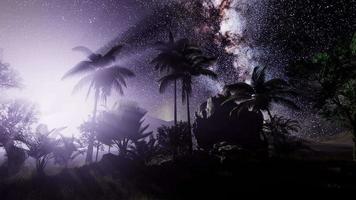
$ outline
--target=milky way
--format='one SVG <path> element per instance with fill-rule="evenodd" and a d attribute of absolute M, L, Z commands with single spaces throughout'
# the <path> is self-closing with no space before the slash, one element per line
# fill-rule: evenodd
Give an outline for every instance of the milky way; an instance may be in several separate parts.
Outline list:
<path fill-rule="evenodd" d="M 22 74 L 25 80 L 31 82 L 33 72 L 47 71 L 58 74 L 64 72 L 72 66 L 56 66 L 48 71 L 50 62 L 41 64 L 44 66 L 25 67 L 26 62 L 14 54 L 25 54 L 30 51 L 35 57 L 36 51 L 28 47 L 37 46 L 47 48 L 38 51 L 55 60 L 60 58 L 65 47 L 68 51 L 76 45 L 85 45 L 102 53 L 116 43 L 125 43 L 125 48 L 119 63 L 134 70 L 138 74 L 136 78 L 129 81 L 129 87 L 126 91 L 126 97 L 131 100 L 136 101 L 149 111 L 151 115 L 167 120 L 172 120 L 172 95 L 169 91 L 165 94 L 159 94 L 157 81 L 160 77 L 148 63 L 156 53 L 151 47 L 156 40 L 166 40 L 168 30 L 172 31 L 178 38 L 187 37 L 202 46 L 207 54 L 219 58 L 214 69 L 219 74 L 219 81 L 212 81 L 205 78 L 196 79 L 194 83 L 192 105 L 194 110 L 211 95 L 216 95 L 221 89 L 223 85 L 240 81 L 248 81 L 252 68 L 258 65 L 267 65 L 270 76 L 285 77 L 283 69 L 293 59 L 304 57 L 333 45 L 334 38 L 352 33 L 355 29 L 355 2 L 351 0 L 341 0 L 337 1 L 325 0 L 307 2 L 295 0 L 286 1 L 280 0 L 198 0 L 194 1 L 186 0 L 68 0 L 64 1 L 50 0 L 1 0 L 0 5 L 0 47 L 4 48 L 5 56 Z M 70 65 L 81 60 L 74 56 L 70 61 L 62 63 Z M 180 119 L 185 120 L 185 109 L 181 107 Z"/>

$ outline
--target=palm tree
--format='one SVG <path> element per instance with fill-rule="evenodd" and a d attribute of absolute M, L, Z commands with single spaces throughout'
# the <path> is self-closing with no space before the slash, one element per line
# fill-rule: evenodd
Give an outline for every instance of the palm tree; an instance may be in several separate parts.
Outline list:
<path fill-rule="evenodd" d="M 189 97 L 192 95 L 192 81 L 194 77 L 203 76 L 207 76 L 213 79 L 217 79 L 217 74 L 208 68 L 215 60 L 215 58 L 205 57 L 199 47 L 193 45 L 186 42 L 183 48 L 180 63 L 181 63 L 179 68 L 175 68 L 174 72 L 165 76 L 158 81 L 161 82 L 160 90 L 164 91 L 164 90 L 169 82 L 175 80 L 181 80 L 182 84 L 182 102 L 185 103 L 186 101 L 187 109 L 187 119 L 189 130 L 190 139 L 192 138 L 191 128 L 190 107 Z M 190 152 L 192 152 L 192 141 L 190 140 Z"/>
<path fill-rule="evenodd" d="M 119 156 L 126 157 L 128 154 L 128 148 L 133 144 L 138 141 L 142 140 L 147 137 L 153 134 L 153 132 L 147 130 L 150 125 L 143 125 L 144 121 L 144 117 L 146 114 L 148 112 L 134 105 L 121 105 L 114 110 L 103 112 L 99 119 L 96 127 L 98 135 L 98 139 L 100 142 L 109 146 L 115 145 L 119 151 Z"/>
<path fill-rule="evenodd" d="M 119 45 L 115 46 L 111 49 L 105 54 L 104 55 L 98 54 L 93 53 L 89 48 L 82 46 L 78 46 L 73 48 L 73 51 L 79 51 L 83 53 L 87 56 L 87 60 L 82 61 L 80 62 L 63 76 L 62 80 L 63 79 L 70 77 L 74 75 L 90 72 L 91 72 L 95 69 L 99 68 L 103 68 L 108 66 L 115 62 L 116 58 L 116 55 L 120 52 L 123 47 L 123 45 Z"/>
<path fill-rule="evenodd" d="M 128 153 L 129 153 L 131 158 L 142 163 L 147 164 L 156 156 L 159 154 L 159 149 L 157 144 L 157 140 L 151 135 L 148 140 L 146 139 L 147 140 L 144 139 L 135 141 L 129 148 Z"/>
<path fill-rule="evenodd" d="M 28 155 L 36 160 L 36 169 L 39 176 L 43 176 L 45 175 L 44 170 L 49 160 L 52 159 L 52 156 L 55 148 L 59 145 L 59 141 L 51 137 L 51 135 L 59 134 L 60 136 L 60 131 L 64 129 L 65 129 L 65 127 L 49 130 L 48 129 L 47 125 L 41 124 L 37 126 L 35 134 L 30 135 L 26 137 L 23 141 L 23 142 L 28 148 L 28 152 L 27 150 Z"/>
<path fill-rule="evenodd" d="M 228 97 L 226 101 L 222 104 L 233 101 L 238 104 L 231 112 L 231 114 L 236 111 L 238 112 L 244 109 L 251 109 L 256 112 L 263 111 L 267 112 L 271 121 L 274 119 L 270 111 L 272 103 L 278 103 L 294 109 L 298 109 L 298 106 L 289 98 L 291 97 L 296 95 L 296 94 L 285 80 L 281 79 L 276 79 L 266 80 L 265 67 L 256 67 L 253 72 L 251 82 L 251 84 L 241 82 L 231 85 L 225 86 L 224 92 Z"/>
<path fill-rule="evenodd" d="M 168 86 L 173 82 L 174 84 L 174 124 L 177 125 L 177 76 L 169 76 L 170 75 L 175 73 L 180 68 L 184 65 L 184 50 L 187 43 L 187 39 L 183 39 L 175 41 L 174 37 L 171 31 L 169 33 L 169 42 L 162 42 L 160 41 L 156 43 L 157 48 L 160 52 L 151 62 L 151 64 L 155 64 L 155 70 L 161 72 L 165 72 L 170 73 L 168 77 L 160 80 L 160 88 L 159 90 L 162 94 Z"/>
<path fill-rule="evenodd" d="M 297 137 L 293 136 L 293 133 L 297 133 L 300 129 L 299 122 L 295 120 L 285 118 L 281 116 L 275 116 L 277 115 L 273 116 L 273 120 L 268 120 L 264 125 L 263 132 L 264 136 L 267 141 L 273 148 L 273 152 L 277 155 L 283 154 L 287 154 L 299 148 L 303 148 L 304 147 L 301 142 Z"/>
<path fill-rule="evenodd" d="M 85 153 L 84 152 L 81 148 L 83 146 L 79 140 L 73 136 L 71 137 L 65 137 L 61 134 L 59 134 L 60 138 L 58 141 L 59 141 L 59 145 L 53 148 L 53 153 L 54 163 L 66 167 L 64 168 L 68 168 L 68 164 L 80 155 Z"/>
<path fill-rule="evenodd" d="M 172 159 L 175 161 L 177 157 L 182 156 L 187 154 L 190 148 L 189 145 L 189 140 L 191 140 L 189 137 L 189 131 L 188 124 L 185 122 L 180 122 L 176 125 L 170 127 L 166 126 L 162 126 L 157 129 L 157 140 L 159 148 L 163 153 L 167 154 L 172 155 Z"/>
<path fill-rule="evenodd" d="M 130 70 L 126 68 L 116 65 L 112 65 L 115 60 L 115 55 L 121 50 L 122 46 L 121 45 L 114 47 L 106 54 L 104 55 L 95 54 L 91 52 L 88 48 L 84 47 L 77 47 L 72 50 L 77 50 L 82 51 L 88 54 L 88 60 L 81 62 L 69 71 L 63 76 L 63 79 L 70 77 L 74 75 L 85 73 L 90 73 L 82 78 L 73 89 L 73 93 L 79 90 L 84 86 L 89 85 L 89 88 L 87 93 L 87 97 L 89 96 L 92 90 L 94 90 L 94 103 L 93 118 L 92 120 L 94 124 L 96 120 L 98 102 L 101 98 L 105 103 L 107 98 L 107 97 L 111 95 L 112 90 L 114 89 L 119 92 L 120 96 L 124 94 L 123 87 L 127 87 L 125 79 L 131 77 L 135 77 L 134 73 Z M 88 147 L 86 160 L 87 164 L 92 162 L 94 139 L 94 133 L 90 134 Z"/>

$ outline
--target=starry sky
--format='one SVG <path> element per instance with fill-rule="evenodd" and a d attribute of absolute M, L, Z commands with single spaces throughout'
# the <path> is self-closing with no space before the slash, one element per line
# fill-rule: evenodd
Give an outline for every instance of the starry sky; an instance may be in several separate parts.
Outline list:
<path fill-rule="evenodd" d="M 335 38 L 350 34 L 355 30 L 355 2 L 351 0 L 321 0 L 317 1 L 307 0 L 303 1 L 293 0 L 214 0 L 210 1 L 164 0 L 69 0 L 63 1 L 51 0 L 0 0 L 0 47 L 3 51 L 3 59 L 19 72 L 26 88 L 11 93 L 10 97 L 15 96 L 28 99 L 38 103 L 42 114 L 42 121 L 51 127 L 68 126 L 75 127 L 91 113 L 92 99 L 85 100 L 84 93 L 71 96 L 71 89 L 78 79 L 63 81 L 59 80 L 64 73 L 78 62 L 86 58 L 81 54 L 70 49 L 82 44 L 99 53 L 105 52 L 113 45 L 119 43 L 125 44 L 125 48 L 119 58 L 119 64 L 133 70 L 138 77 L 130 80 L 124 97 L 113 95 L 111 102 L 126 100 L 136 101 L 149 112 L 151 116 L 169 121 L 173 119 L 172 100 L 172 93 L 159 94 L 157 81 L 159 76 L 148 63 L 156 53 L 151 46 L 156 40 L 167 40 L 167 30 L 171 30 L 177 38 L 187 37 L 201 45 L 208 55 L 217 57 L 218 61 L 214 69 L 220 77 L 218 81 L 201 78 L 195 80 L 193 90 L 192 106 L 194 110 L 210 96 L 218 94 L 224 84 L 248 80 L 252 68 L 258 65 L 269 65 L 269 76 L 284 76 L 283 67 L 292 60 L 332 46 Z M 186 120 L 185 108 L 181 107 L 178 119 Z"/>

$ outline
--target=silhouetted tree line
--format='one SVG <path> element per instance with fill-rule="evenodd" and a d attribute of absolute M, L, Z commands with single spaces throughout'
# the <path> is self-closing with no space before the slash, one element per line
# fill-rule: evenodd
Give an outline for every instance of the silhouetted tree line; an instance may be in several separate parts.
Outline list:
<path fill-rule="evenodd" d="M 115 149 L 118 158 L 134 161 L 146 165 L 166 160 L 176 160 L 189 157 L 198 152 L 205 152 L 222 160 L 232 152 L 240 158 L 264 158 L 285 155 L 303 146 L 295 134 L 300 128 L 296 120 L 278 116 L 273 110 L 273 104 L 279 104 L 294 109 L 299 109 L 293 99 L 301 93 L 295 93 L 295 80 L 306 80 L 303 84 L 310 84 L 318 93 L 317 97 L 314 93 L 316 105 L 324 116 L 346 122 L 355 133 L 355 54 L 355 37 L 350 44 L 317 55 L 310 61 L 302 61 L 290 66 L 291 84 L 282 79 L 266 79 L 266 67 L 255 67 L 250 83 L 240 82 L 225 86 L 223 91 L 215 97 L 210 98 L 199 107 L 192 124 L 189 101 L 193 93 L 193 79 L 200 76 L 207 76 L 213 79 L 218 79 L 211 67 L 216 59 L 205 55 L 204 51 L 196 44 L 191 43 L 188 39 L 175 40 L 170 31 L 168 42 L 158 42 L 154 45 L 159 53 L 151 62 L 162 77 L 158 80 L 160 84 L 159 91 L 164 92 L 172 83 L 174 95 L 174 125 L 170 127 L 163 126 L 158 129 L 156 134 L 148 131 L 149 125 L 144 125 L 145 110 L 134 104 L 122 104 L 106 110 L 98 110 L 98 103 L 101 99 L 105 104 L 114 89 L 123 96 L 123 87 L 127 87 L 126 79 L 134 77 L 135 73 L 127 68 L 116 65 L 116 55 L 124 47 L 119 44 L 103 55 L 95 54 L 82 45 L 73 49 L 88 54 L 87 59 L 81 62 L 64 75 L 63 79 L 77 75 L 84 75 L 74 88 L 74 92 L 88 85 L 88 97 L 93 90 L 95 100 L 92 118 L 80 125 L 81 139 L 64 137 L 60 133 L 64 128 L 50 130 L 44 125 L 39 125 L 36 130 L 32 130 L 32 126 L 37 123 L 37 112 L 34 106 L 18 101 L 1 104 L 0 115 L 0 146 L 6 150 L 7 160 L 3 167 L 7 169 L 6 175 L 17 173 L 27 158 L 31 156 L 35 161 L 37 174 L 44 175 L 45 166 L 51 161 L 68 168 L 70 162 L 86 151 L 86 164 L 92 163 L 93 151 L 96 146 L 96 162 L 100 151 L 104 151 L 106 147 Z M 182 86 L 181 101 L 187 105 L 187 122 L 182 122 L 177 119 L 177 82 Z M 11 73 L 3 73 L 9 78 L 1 78 L 10 82 L 6 87 L 13 87 L 17 85 L 11 77 Z M 5 65 L 1 70 L 10 70 Z"/>
<path fill-rule="evenodd" d="M 164 92 L 172 82 L 174 86 L 174 127 L 160 127 L 155 134 L 146 131 L 149 125 L 143 125 L 146 111 L 135 105 L 121 105 L 108 110 L 101 111 L 96 107 L 101 99 L 104 103 L 115 89 L 119 94 L 124 95 L 123 87 L 127 87 L 126 79 L 134 76 L 133 72 L 128 69 L 115 64 L 116 56 L 122 49 L 123 45 L 117 45 L 103 55 L 94 53 L 84 46 L 77 46 L 72 50 L 84 52 L 88 57 L 65 74 L 63 79 L 78 75 L 83 75 L 83 77 L 74 88 L 73 93 L 88 85 L 88 97 L 93 90 L 95 100 L 92 118 L 82 124 L 80 128 L 82 135 L 81 139 L 63 137 L 60 133 L 64 128 L 50 130 L 44 125 L 40 125 L 34 132 L 30 127 L 37 122 L 35 107 L 18 103 L 8 104 L 6 109 L 2 109 L 3 115 L 1 122 L 1 145 L 5 148 L 7 155 L 7 168 L 17 172 L 28 156 L 35 160 L 38 175 L 44 175 L 44 170 L 48 162 L 53 159 L 54 163 L 67 167 L 69 163 L 86 149 L 86 163 L 91 163 L 93 159 L 93 148 L 96 147 L 96 162 L 98 158 L 98 153 L 106 147 L 115 148 L 119 157 L 136 160 L 142 163 L 147 164 L 158 157 L 169 157 L 174 160 L 183 157 L 192 155 L 196 146 L 213 153 L 218 144 L 228 143 L 250 151 L 268 151 L 268 141 L 266 135 L 287 134 L 291 131 L 297 131 L 293 128 L 278 129 L 283 123 L 271 114 L 271 102 L 281 103 L 296 108 L 295 104 L 287 97 L 295 94 L 284 80 L 278 79 L 266 80 L 265 75 L 266 68 L 255 68 L 251 84 L 241 83 L 226 86 L 222 94 L 218 97 L 218 101 L 205 104 L 206 108 L 200 110 L 193 128 L 189 103 L 190 97 L 193 93 L 193 79 L 200 76 L 207 76 L 213 79 L 217 79 L 217 75 L 210 69 L 216 59 L 205 55 L 203 50 L 197 45 L 192 43 L 187 39 L 174 40 L 173 32 L 169 32 L 169 42 L 157 42 L 155 46 L 158 52 L 157 56 L 151 62 L 162 77 L 158 80 L 160 84 L 159 91 Z M 187 107 L 187 122 L 178 122 L 177 115 L 177 85 L 178 81 L 182 87 L 182 101 Z M 263 126 L 264 117 L 261 113 L 267 111 L 270 123 L 268 132 L 264 131 Z M 285 120 L 283 125 L 287 126 L 292 121 Z M 193 144 L 193 138 L 197 139 L 197 146 Z M 16 164 L 17 168 L 11 166 Z M 195 135 L 192 134 L 192 127 Z"/>

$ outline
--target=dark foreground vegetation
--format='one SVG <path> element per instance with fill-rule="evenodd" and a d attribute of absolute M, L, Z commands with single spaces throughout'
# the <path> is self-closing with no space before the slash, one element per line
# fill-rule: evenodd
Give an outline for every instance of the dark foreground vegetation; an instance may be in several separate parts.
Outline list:
<path fill-rule="evenodd" d="M 194 79 L 200 76 L 217 79 L 217 75 L 210 67 L 215 61 L 214 57 L 206 56 L 201 48 L 187 39 L 176 40 L 170 32 L 168 42 L 158 42 L 155 46 L 159 52 L 152 60 L 155 70 L 164 74 L 160 80 L 159 92 L 165 92 L 169 85 L 173 84 L 174 102 L 174 121 L 172 126 L 162 126 L 155 131 L 148 131 L 149 125 L 144 125 L 145 110 L 134 104 L 121 105 L 113 108 L 101 110 L 98 106 L 99 102 L 104 103 L 114 90 L 123 96 L 126 85 L 126 79 L 135 77 L 135 73 L 127 68 L 115 65 L 116 55 L 123 48 L 122 44 L 115 46 L 105 54 L 93 54 L 88 48 L 81 46 L 73 49 L 90 53 L 87 59 L 81 62 L 62 77 L 65 78 L 87 73 L 74 88 L 75 92 L 85 86 L 89 86 L 88 95 L 93 91 L 95 103 L 92 116 L 80 126 L 81 138 L 66 138 L 59 132 L 65 128 L 49 129 L 44 125 L 39 125 L 35 131 L 31 128 L 37 123 L 35 108 L 20 101 L 0 105 L 0 145 L 6 153 L 6 160 L 0 168 L 0 199 L 86 199 L 167 199 L 220 198 L 247 193 L 265 192 L 269 193 L 294 192 L 351 192 L 356 190 L 356 151 L 348 146 L 342 146 L 338 149 L 321 146 L 298 136 L 297 132 L 302 128 L 297 119 L 291 119 L 281 115 L 274 109 L 276 104 L 295 110 L 300 109 L 294 100 L 299 97 L 308 99 L 314 106 L 313 111 L 334 122 L 336 127 L 341 127 L 352 134 L 350 140 L 356 147 L 356 79 L 356 35 L 335 48 L 292 64 L 288 70 L 290 83 L 283 79 L 269 77 L 267 73 L 268 67 L 255 67 L 249 83 L 236 81 L 235 84 L 226 85 L 223 91 L 203 102 L 191 120 L 190 100 L 193 95 Z M 0 83 L 6 83 L 4 87 L 16 87 L 17 79 L 7 79 L 13 75 L 8 65 L 0 63 L 0 71 L 7 72 Z M 186 122 L 177 121 L 177 94 L 180 90 L 187 118 Z M 27 176 L 22 175 L 23 166 L 30 158 L 34 160 L 36 168 Z M 63 170 L 53 176 L 46 173 L 49 161 L 61 166 Z M 82 155 L 86 157 L 84 166 L 71 168 L 70 164 L 77 157 Z M 100 160 L 99 151 L 105 151 L 104 155 Z"/>
<path fill-rule="evenodd" d="M 285 192 L 299 192 L 303 193 L 312 192 L 353 192 L 356 188 L 356 166 L 354 162 L 318 161 L 266 160 L 262 161 L 252 160 L 247 161 L 226 159 L 221 163 L 218 157 L 210 156 L 196 152 L 193 156 L 172 162 L 165 162 L 158 165 L 145 166 L 110 154 L 104 156 L 103 160 L 97 163 L 78 168 L 64 170 L 55 176 L 35 176 L 30 179 L 19 179 L 2 181 L 0 185 L 0 192 L 2 199 L 113 199 L 169 199 L 220 198 L 226 198 L 230 195 L 241 195 L 241 193 L 248 193 L 258 195 L 258 191 L 267 194 L 272 194 L 278 191 L 275 195 L 281 194 Z"/>

